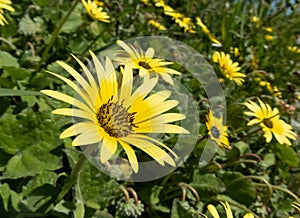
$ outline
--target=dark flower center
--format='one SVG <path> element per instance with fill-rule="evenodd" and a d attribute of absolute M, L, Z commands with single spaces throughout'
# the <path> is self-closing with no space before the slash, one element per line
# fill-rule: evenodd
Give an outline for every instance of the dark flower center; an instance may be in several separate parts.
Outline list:
<path fill-rule="evenodd" d="M 271 119 L 264 119 L 263 122 L 267 127 L 271 129 L 272 127 L 273 129 L 273 125 L 272 121 L 269 120 Z"/>
<path fill-rule="evenodd" d="M 211 132 L 214 138 L 218 139 L 220 137 L 220 133 L 218 129 L 214 126 L 211 127 Z"/>
<path fill-rule="evenodd" d="M 114 103 L 116 102 L 112 102 L 112 97 L 107 103 L 102 105 L 99 110 L 97 114 L 97 119 L 99 124 L 105 131 L 107 133 L 111 136 L 117 138 L 125 137 L 131 133 L 133 132 L 131 127 L 138 127 L 133 124 L 134 120 L 134 116 L 137 112 L 129 113 L 128 112 L 128 108 L 125 108 L 122 104 Z"/>
<path fill-rule="evenodd" d="M 152 69 L 150 65 L 147 63 L 143 61 L 139 61 L 138 65 L 148 70 Z"/>

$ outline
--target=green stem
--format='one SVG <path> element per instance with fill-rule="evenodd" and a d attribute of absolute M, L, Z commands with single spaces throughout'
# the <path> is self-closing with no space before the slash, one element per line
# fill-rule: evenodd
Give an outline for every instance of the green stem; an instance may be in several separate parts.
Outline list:
<path fill-rule="evenodd" d="M 298 195 L 296 195 L 292 192 L 287 189 L 283 188 L 279 186 L 272 185 L 271 187 L 274 189 L 280 190 L 287 193 L 288 194 L 293 197 L 296 201 L 300 203 L 300 199 L 296 196 Z"/>
<path fill-rule="evenodd" d="M 56 200 L 56 203 L 58 203 L 67 193 L 73 186 L 76 182 L 81 169 L 86 159 L 86 157 L 84 153 L 81 153 L 79 159 L 71 173 L 69 181 L 64 185 Z"/>
<path fill-rule="evenodd" d="M 67 20 L 79 2 L 80 1 L 75 1 L 67 13 L 60 22 L 53 33 L 47 46 L 43 52 L 41 58 L 41 59 L 38 65 L 36 73 L 38 70 L 39 71 L 43 63 L 46 59 L 51 48 L 55 42 L 64 24 Z M 36 72 L 31 78 L 31 79 L 35 76 Z"/>

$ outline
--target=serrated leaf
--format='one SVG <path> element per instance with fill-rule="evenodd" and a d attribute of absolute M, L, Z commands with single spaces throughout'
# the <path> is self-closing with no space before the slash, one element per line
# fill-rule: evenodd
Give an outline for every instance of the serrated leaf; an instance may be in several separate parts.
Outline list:
<path fill-rule="evenodd" d="M 292 147 L 285 145 L 275 144 L 273 150 L 275 154 L 280 160 L 288 165 L 288 166 L 293 167 L 297 167 L 299 163 L 299 161 L 298 157 L 296 153 L 292 148 Z"/>
<path fill-rule="evenodd" d="M 1 68 L 10 66 L 14 67 L 19 67 L 19 65 L 17 59 L 10 54 L 4 51 L 0 51 L 0 69 L 3 69 Z"/>
<path fill-rule="evenodd" d="M 15 155 L 8 161 L 6 169 L 3 173 L 3 176 L 10 178 L 19 178 L 25 176 L 33 176 L 46 170 L 55 170 L 61 167 L 61 157 L 54 155 L 49 152 L 60 145 L 59 134 L 60 125 L 64 124 L 64 119 L 61 120 L 55 117 L 48 112 L 42 113 L 35 113 L 19 114 L 18 116 L 7 114 L 0 119 L 0 149 L 1 149 L 8 154 Z"/>
<path fill-rule="evenodd" d="M 82 196 L 85 204 L 90 207 L 97 209 L 102 209 L 106 208 L 111 200 L 115 198 L 114 196 L 119 192 L 120 192 L 119 188 L 119 184 L 109 176 L 103 173 L 98 169 L 94 167 L 91 163 L 85 162 L 83 169 L 81 171 L 79 178 L 79 186 L 81 189 Z"/>
<path fill-rule="evenodd" d="M 78 4 L 67 20 L 62 27 L 61 32 L 65 33 L 69 33 L 74 32 L 75 29 L 80 26 L 83 22 L 80 11 L 81 11 L 82 7 L 82 5 Z"/>
<path fill-rule="evenodd" d="M 34 35 L 34 34 L 43 32 L 43 29 L 44 23 L 41 17 L 35 17 L 33 21 L 27 14 L 20 20 L 19 25 L 18 32 L 25 35 Z"/>
<path fill-rule="evenodd" d="M 55 181 L 57 177 L 56 173 L 52 172 L 45 171 L 37 175 L 26 184 L 26 186 L 23 186 L 22 191 L 23 194 L 26 195 L 30 194 L 35 189 L 44 185 L 49 184 L 54 186 Z"/>
<path fill-rule="evenodd" d="M 184 202 L 179 200 L 180 199 L 174 199 L 173 201 L 171 213 L 171 218 L 182 218 L 182 217 L 187 218 L 191 218 L 202 217 L 199 215 L 198 217 L 197 215 L 192 207 L 191 208 L 187 201 Z"/>
<path fill-rule="evenodd" d="M 226 187 L 226 191 L 224 193 L 231 197 L 233 199 L 244 205 L 248 206 L 252 204 L 256 199 L 256 190 L 251 179 L 247 179 L 244 175 L 238 172 L 232 172 L 228 171 L 220 175 L 220 179 L 222 180 Z"/>

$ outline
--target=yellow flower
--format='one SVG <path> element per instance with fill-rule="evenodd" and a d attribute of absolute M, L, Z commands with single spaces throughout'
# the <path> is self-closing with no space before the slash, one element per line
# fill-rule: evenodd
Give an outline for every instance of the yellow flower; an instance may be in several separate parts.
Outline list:
<path fill-rule="evenodd" d="M 13 7 L 9 6 L 13 3 L 9 0 L 0 0 L 0 25 L 4 26 L 5 24 L 9 24 L 8 23 L 4 16 L 4 9 L 8 10 L 9 11 L 13 12 L 15 11 Z"/>
<path fill-rule="evenodd" d="M 255 23 L 259 22 L 260 19 L 256 16 L 252 16 L 251 18 L 251 22 Z"/>
<path fill-rule="evenodd" d="M 81 0 L 87 12 L 90 16 L 92 18 L 95 20 L 96 20 L 108 23 L 110 22 L 109 19 L 110 18 L 108 14 L 104 11 L 103 12 L 103 8 L 98 6 L 96 2 L 97 1 L 90 0 L 84 1 L 86 0 Z"/>
<path fill-rule="evenodd" d="M 66 70 L 78 83 L 78 85 L 66 78 L 50 71 L 49 73 L 59 78 L 73 88 L 78 97 L 72 97 L 56 91 L 48 90 L 42 90 L 41 92 L 49 96 L 73 105 L 73 108 L 62 108 L 54 110 L 53 113 L 61 115 L 79 117 L 81 120 L 64 131 L 59 138 L 64 138 L 76 136 L 72 143 L 73 146 L 80 146 L 99 143 L 100 147 L 100 162 L 104 163 L 110 159 L 116 151 L 119 144 L 124 150 L 129 160 L 131 166 L 134 172 L 138 172 L 138 161 L 133 147 L 140 149 L 146 153 L 163 166 L 167 163 L 172 166 L 176 166 L 173 158 L 164 150 L 159 147 L 160 146 L 169 151 L 175 159 L 177 156 L 171 149 L 162 143 L 146 134 L 151 133 L 180 133 L 187 134 L 189 132 L 183 128 L 169 123 L 180 120 L 185 119 L 184 115 L 177 113 L 164 113 L 178 104 L 177 100 L 167 100 L 171 93 L 168 91 L 161 91 L 148 96 L 150 92 L 158 82 L 157 78 L 149 79 L 133 91 L 133 75 L 132 70 L 129 66 L 125 66 L 125 69 L 121 68 L 122 80 L 119 84 L 117 81 L 117 76 L 112 63 L 110 59 L 106 57 L 105 68 L 96 56 L 91 52 L 97 76 L 95 79 L 92 74 L 79 59 L 75 58 L 82 68 L 85 75 L 81 76 L 77 71 L 65 63 L 58 61 L 58 64 Z"/>
<path fill-rule="evenodd" d="M 225 210 L 226 214 L 226 218 L 233 218 L 233 216 L 231 208 L 227 201 L 226 200 L 224 204 L 224 202 L 220 202 L 223 206 Z M 214 218 L 220 218 L 219 214 L 216 208 L 211 204 L 210 203 L 207 207 L 207 208 L 209 212 L 212 216 Z M 247 214 L 242 217 L 244 218 L 254 218 L 254 215 L 251 213 L 247 213 Z M 204 216 L 207 218 L 207 217 L 205 214 Z"/>
<path fill-rule="evenodd" d="M 265 35 L 265 39 L 268 41 L 273 41 L 274 40 L 274 36 L 270 35 L 266 34 L 268 35 Z"/>
<path fill-rule="evenodd" d="M 270 33 L 274 31 L 273 30 L 271 27 L 264 27 L 263 29 L 268 32 Z"/>
<path fill-rule="evenodd" d="M 225 54 L 224 52 L 215 52 L 212 57 L 213 61 L 214 62 L 218 63 L 221 71 L 224 75 L 227 78 L 234 81 L 238 86 L 242 85 L 242 84 L 244 81 L 245 74 L 238 72 L 241 68 L 237 65 L 240 65 L 236 62 L 232 63 L 234 62 L 232 61 L 229 54 Z"/>
<path fill-rule="evenodd" d="M 300 53 L 300 48 L 296 46 L 288 46 L 288 50 L 295 53 Z"/>
<path fill-rule="evenodd" d="M 142 3 L 149 6 L 150 5 L 149 0 L 140 0 Z"/>
<path fill-rule="evenodd" d="M 117 56 L 114 60 L 121 65 L 129 65 L 131 68 L 139 70 L 139 75 L 142 77 L 149 78 L 151 74 L 153 74 L 161 76 L 163 80 L 172 85 L 174 84 L 172 77 L 168 74 L 173 74 L 180 75 L 181 73 L 177 71 L 167 67 L 167 65 L 173 64 L 173 62 L 168 62 L 163 59 L 154 58 L 154 54 L 155 52 L 153 48 L 149 47 L 144 54 L 140 47 L 135 47 L 118 39 L 117 44 L 122 47 L 126 51 L 120 51 Z"/>
<path fill-rule="evenodd" d="M 159 30 L 162 31 L 166 30 L 166 28 L 161 24 L 151 19 L 151 20 L 148 21 L 148 25 L 149 24 L 153 26 Z"/>
<path fill-rule="evenodd" d="M 218 118 L 214 116 L 213 115 L 211 110 L 210 109 L 206 117 L 207 119 L 206 124 L 208 131 L 209 137 L 210 135 L 211 140 L 215 141 L 219 147 L 228 149 L 230 150 L 231 148 L 229 144 L 227 130 L 228 127 L 224 125 L 223 126 L 223 121 L 222 117 Z"/>
<path fill-rule="evenodd" d="M 201 27 L 202 31 L 207 34 L 210 40 L 214 43 L 218 45 L 222 45 L 222 43 L 216 39 L 213 35 L 209 30 L 205 24 L 204 24 L 200 18 L 201 17 L 196 17 L 196 24 Z"/>
<path fill-rule="evenodd" d="M 292 127 L 288 124 L 282 120 L 281 120 L 279 115 L 279 111 L 276 107 L 272 109 L 269 104 L 265 104 L 259 99 L 258 98 L 259 105 L 254 102 L 250 100 L 244 104 L 250 111 L 244 113 L 249 116 L 254 116 L 255 118 L 249 121 L 247 125 L 250 126 L 250 125 L 259 124 L 264 132 L 264 137 L 266 138 L 266 142 L 269 143 L 272 139 L 272 134 L 274 135 L 276 139 L 280 144 L 284 144 L 291 145 L 291 142 L 288 140 L 291 139 L 295 140 L 296 138 L 296 134 L 292 131 Z"/>
<path fill-rule="evenodd" d="M 103 7 L 104 6 L 104 2 L 98 0 L 94 0 L 94 1 L 98 6 Z"/>
<path fill-rule="evenodd" d="M 238 48 L 236 47 L 230 47 L 230 53 L 231 53 L 236 57 L 238 57 L 240 53 Z"/>

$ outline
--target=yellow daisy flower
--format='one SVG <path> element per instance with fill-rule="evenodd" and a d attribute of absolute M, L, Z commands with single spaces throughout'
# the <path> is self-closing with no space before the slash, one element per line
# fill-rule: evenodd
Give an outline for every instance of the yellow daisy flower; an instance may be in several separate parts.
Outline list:
<path fill-rule="evenodd" d="M 224 125 L 223 126 L 223 121 L 222 117 L 218 118 L 214 116 L 213 115 L 211 110 L 210 109 L 206 117 L 207 119 L 206 124 L 208 131 L 209 137 L 210 135 L 211 140 L 215 141 L 219 147 L 223 148 L 228 149 L 230 150 L 231 148 L 229 144 L 227 130 L 228 127 Z"/>
<path fill-rule="evenodd" d="M 224 202 L 220 202 L 223 206 L 225 210 L 226 214 L 226 218 L 233 218 L 233 216 L 231 208 L 227 201 L 226 200 L 224 204 Z M 209 212 L 212 216 L 214 218 L 220 218 L 219 214 L 216 208 L 216 207 L 211 204 L 210 203 L 207 207 L 207 208 Z M 247 213 L 247 214 L 242 217 L 244 218 L 254 218 L 254 215 L 251 213 Z M 203 214 L 202 215 L 206 218 L 207 218 L 207 216 Z"/>
<path fill-rule="evenodd" d="M 139 70 L 139 75 L 142 77 L 149 78 L 151 73 L 153 74 L 161 76 L 163 80 L 172 85 L 174 84 L 172 78 L 169 74 L 181 75 L 181 73 L 165 66 L 169 65 L 174 63 L 172 62 L 168 62 L 163 59 L 155 58 L 153 57 L 155 52 L 153 48 L 149 47 L 144 54 L 140 47 L 135 47 L 118 39 L 117 44 L 122 47 L 126 51 L 120 51 L 114 60 L 121 65 L 129 65 L 131 68 Z"/>
<path fill-rule="evenodd" d="M 87 12 L 90 16 L 92 18 L 95 20 L 101 21 L 104 22 L 109 23 L 110 16 L 104 11 L 103 12 L 103 8 L 98 6 L 99 2 L 100 1 L 95 2 L 97 1 L 90 0 L 84 1 L 86 0 L 81 0 Z"/>
<path fill-rule="evenodd" d="M 207 34 L 210 40 L 214 43 L 220 46 L 222 45 L 222 43 L 216 39 L 207 27 L 202 21 L 200 18 L 201 17 L 196 17 L 196 24 L 201 27 L 202 31 Z"/>
<path fill-rule="evenodd" d="M 252 16 L 251 18 L 251 22 L 256 23 L 260 21 L 260 18 L 256 16 Z"/>
<path fill-rule="evenodd" d="M 254 102 L 250 100 L 244 104 L 250 111 L 244 113 L 249 116 L 254 116 L 255 118 L 249 121 L 247 125 L 250 126 L 250 125 L 259 124 L 264 132 L 264 137 L 266 138 L 266 142 L 269 143 L 272 139 L 272 133 L 276 139 L 280 144 L 284 144 L 291 145 L 290 139 L 296 140 L 296 135 L 292 130 L 292 126 L 281 120 L 279 115 L 279 111 L 276 107 L 272 109 L 269 104 L 265 104 L 259 99 L 258 98 L 259 105 Z"/>
<path fill-rule="evenodd" d="M 138 161 L 133 146 L 145 152 L 162 166 L 166 163 L 172 166 L 175 166 L 174 158 L 178 157 L 172 150 L 161 142 L 147 135 L 149 133 L 176 133 L 189 134 L 184 128 L 168 123 L 185 119 L 184 115 L 177 113 L 164 113 L 178 104 L 177 100 L 167 100 L 171 93 L 168 91 L 161 91 L 148 96 L 149 93 L 158 82 L 157 78 L 150 79 L 141 85 L 133 92 L 133 76 L 132 69 L 128 66 L 121 70 L 122 76 L 122 81 L 117 82 L 117 76 L 110 58 L 106 58 L 105 64 L 105 68 L 92 51 L 91 53 L 96 73 L 96 78 L 93 77 L 91 73 L 79 59 L 73 56 L 82 68 L 85 75 L 81 76 L 77 71 L 70 66 L 62 62 L 56 62 L 78 81 L 78 85 L 66 78 L 50 71 L 49 73 L 59 78 L 69 85 L 76 93 L 78 97 L 72 97 L 57 91 L 49 90 L 42 90 L 41 92 L 51 97 L 73 105 L 73 108 L 62 108 L 54 110 L 53 113 L 61 115 L 78 117 L 84 119 L 79 122 L 66 129 L 59 137 L 64 138 L 76 136 L 72 143 L 73 146 L 80 146 L 99 143 L 100 147 L 100 162 L 104 163 L 112 157 L 117 150 L 118 144 L 122 147 L 126 154 L 134 172 L 138 172 Z M 173 157 L 170 156 L 165 150 L 167 150 Z"/>
<path fill-rule="evenodd" d="M 148 24 L 152 26 L 161 31 L 162 31 L 166 30 L 165 26 L 164 26 L 156 21 L 151 19 L 151 20 L 148 21 Z"/>
<path fill-rule="evenodd" d="M 4 10 L 2 9 L 5 9 L 9 11 L 13 12 L 15 11 L 13 7 L 9 6 L 13 3 L 9 0 L 0 0 L 0 25 L 4 26 L 5 24 L 9 24 L 8 23 L 4 16 Z"/>
<path fill-rule="evenodd" d="M 215 52 L 212 57 L 213 61 L 214 62 L 218 63 L 221 71 L 225 77 L 229 79 L 234 81 L 238 86 L 241 86 L 244 81 L 244 79 L 242 78 L 246 77 L 246 75 L 242 73 L 238 72 L 241 68 L 237 65 L 240 65 L 236 62 L 233 62 L 231 59 L 229 54 L 225 54 L 224 52 Z"/>

